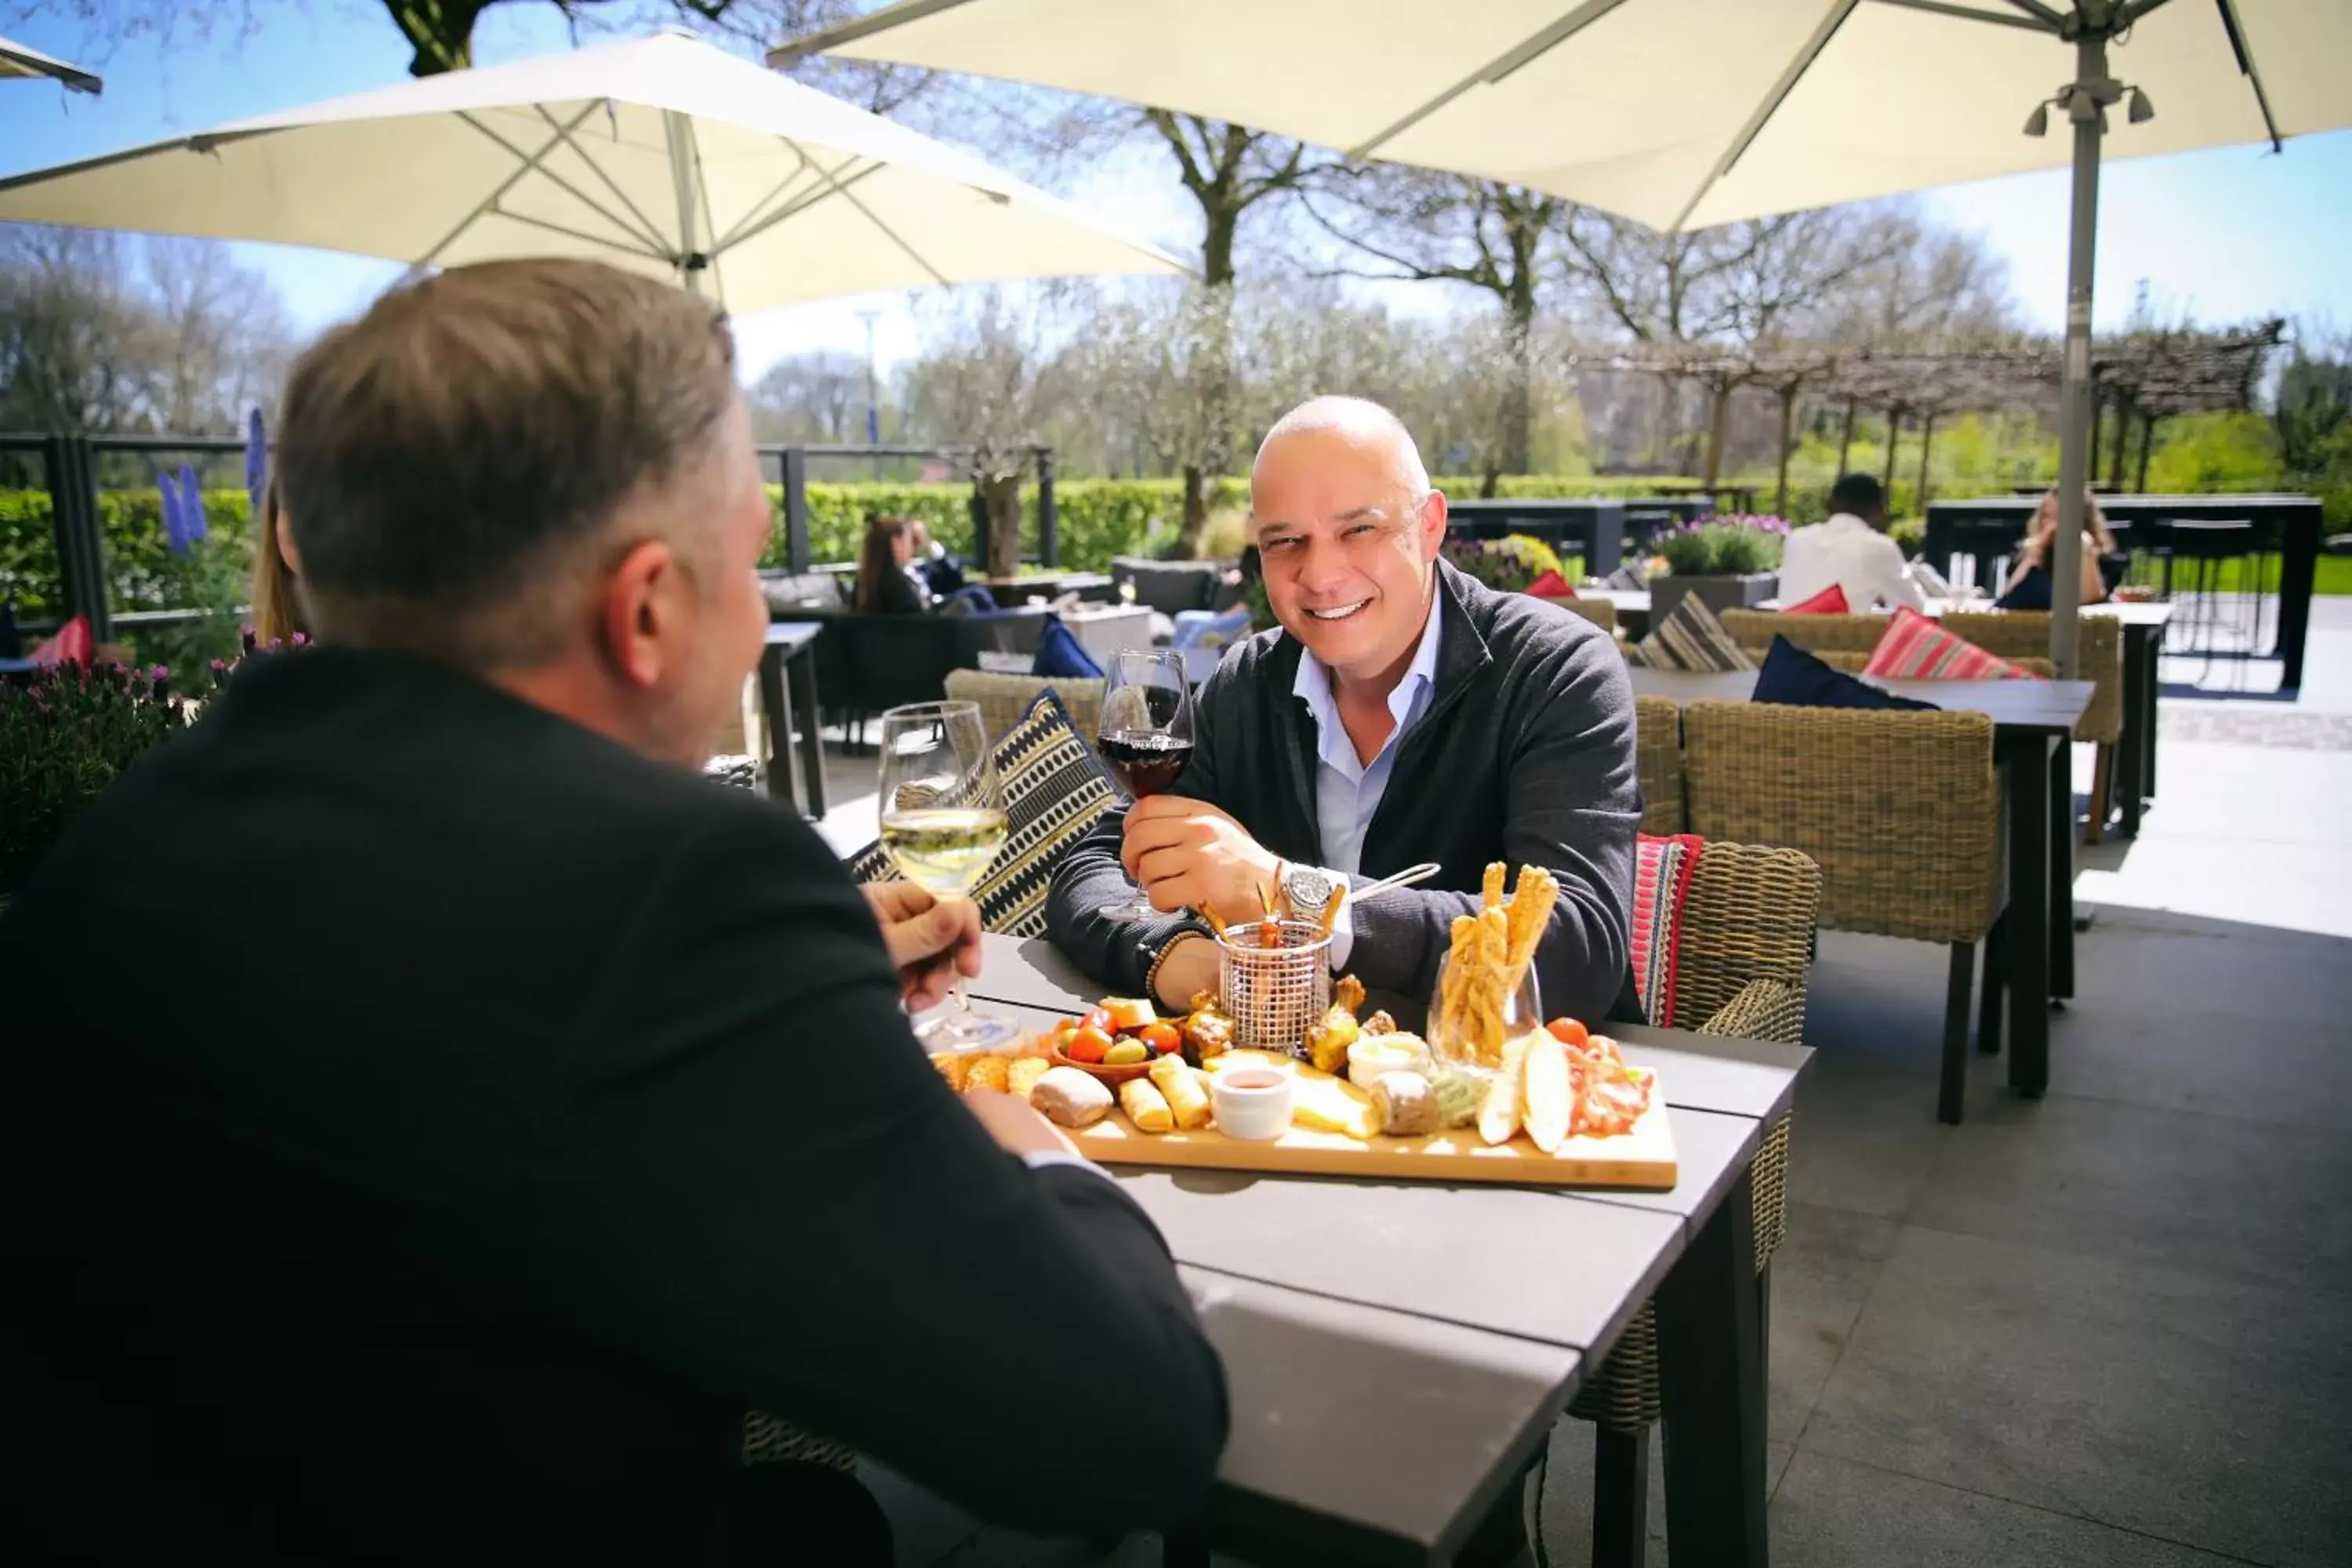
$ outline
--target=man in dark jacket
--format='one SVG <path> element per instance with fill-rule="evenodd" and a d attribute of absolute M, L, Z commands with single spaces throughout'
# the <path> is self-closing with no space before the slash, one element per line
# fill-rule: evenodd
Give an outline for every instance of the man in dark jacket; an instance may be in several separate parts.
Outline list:
<path fill-rule="evenodd" d="M 277 479 L 319 647 L 268 658 L 94 805 L 0 918 L 0 994 L 6 995 L 10 1411 L 26 1435 L 1 1530 L 23 1562 L 720 1563 L 734 1559 L 727 1513 L 750 1408 L 856 1446 L 987 1519 L 1045 1532 L 1099 1533 L 1177 1522 L 1205 1497 L 1226 1430 L 1223 1377 L 1160 1236 L 1134 1203 L 1018 1100 L 954 1097 L 911 1037 L 901 1009 L 977 971 L 976 913 L 901 886 L 860 893 L 807 824 L 695 775 L 759 651 L 766 618 L 752 570 L 770 525 L 724 322 L 704 300 L 593 263 L 548 261 L 461 268 L 392 293 L 306 353 L 288 384 Z M 781 1529 L 805 1562 L 858 1561 L 814 1508 Z"/>
<path fill-rule="evenodd" d="M 1439 560 L 1447 515 L 1407 432 L 1388 411 L 1354 398 L 1320 398 L 1286 416 L 1262 443 L 1252 475 L 1253 533 L 1279 631 L 1262 634 L 1227 659 L 1197 695 L 1195 753 L 1175 793 L 1146 800 L 1099 825 L 1058 868 L 1047 916 L 1055 942 L 1106 984 L 1175 1005 L 1215 983 L 1216 952 L 1194 910 L 1236 923 L 1258 914 L 1262 890 L 1279 890 L 1293 909 L 1316 912 L 1343 879 L 1370 879 L 1433 860 L 1443 871 L 1423 886 L 1339 909 L 1332 960 L 1376 991 L 1420 1001 L 1433 994 L 1454 916 L 1475 910 L 1486 865 L 1542 866 L 1559 877 L 1561 896 L 1535 959 L 1547 1013 L 1596 1019 L 1631 1007 L 1628 929 L 1639 807 L 1634 707 L 1623 661 L 1597 626 L 1524 596 L 1494 593 Z M 1127 924 L 1100 914 L 1139 881 L 1168 920 Z"/>

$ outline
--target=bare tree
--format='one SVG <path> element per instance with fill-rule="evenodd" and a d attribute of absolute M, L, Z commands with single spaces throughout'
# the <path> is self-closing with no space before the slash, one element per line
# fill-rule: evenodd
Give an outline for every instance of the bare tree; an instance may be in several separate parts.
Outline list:
<path fill-rule="evenodd" d="M 184 434 L 234 435 L 246 407 L 270 405 L 296 335 L 268 279 L 235 263 L 217 241 L 143 239 L 106 232 L 25 226 L 0 226 L 0 427 L 76 432 L 167 431 Z"/>
<path fill-rule="evenodd" d="M 836 351 L 821 351 L 787 356 L 777 361 L 746 391 L 756 435 L 762 441 L 845 443 L 864 438 L 863 415 L 867 403 L 866 366 L 863 356 Z"/>
<path fill-rule="evenodd" d="M 966 306 L 929 353 L 908 369 L 904 409 L 909 430 L 920 440 L 967 448 L 970 475 L 982 496 L 988 521 L 987 570 L 992 577 L 1016 574 L 1021 552 L 1020 482 L 1032 449 L 1045 441 L 1059 378 L 1051 374 L 1045 344 L 1066 300 L 1050 288 L 1037 310 L 1025 316 L 1011 308 L 1001 289 L 990 289 Z"/>
<path fill-rule="evenodd" d="M 1559 247 L 1558 230 L 1573 205 L 1560 198 L 1496 182 L 1387 165 L 1328 170 L 1301 201 L 1320 226 L 1352 250 L 1383 265 L 1370 271 L 1343 266 L 1331 269 L 1348 276 L 1452 282 L 1484 291 L 1495 298 L 1504 327 L 1495 349 L 1510 370 L 1496 416 L 1500 436 L 1481 442 L 1493 455 L 1487 487 L 1491 494 L 1495 471 L 1525 472 L 1528 469 L 1537 311 Z"/>

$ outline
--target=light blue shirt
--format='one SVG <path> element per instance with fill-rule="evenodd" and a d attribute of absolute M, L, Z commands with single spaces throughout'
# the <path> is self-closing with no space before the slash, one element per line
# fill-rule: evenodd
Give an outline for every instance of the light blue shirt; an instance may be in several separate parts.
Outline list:
<path fill-rule="evenodd" d="M 1318 727 L 1317 809 L 1323 868 L 1353 880 L 1359 873 L 1363 839 L 1387 788 L 1399 748 L 1410 730 L 1426 712 L 1432 701 L 1440 640 L 1441 609 L 1433 595 L 1426 624 L 1411 663 L 1387 700 L 1394 725 L 1370 763 L 1362 763 L 1341 719 L 1328 669 L 1309 653 L 1302 652 L 1293 694 L 1307 703 Z M 1344 902 L 1335 925 L 1330 957 L 1335 969 L 1344 967 L 1352 948 L 1352 922 Z"/>

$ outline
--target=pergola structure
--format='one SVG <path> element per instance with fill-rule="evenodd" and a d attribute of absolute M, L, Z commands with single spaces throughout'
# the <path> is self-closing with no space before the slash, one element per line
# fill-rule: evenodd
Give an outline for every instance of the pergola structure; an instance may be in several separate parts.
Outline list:
<path fill-rule="evenodd" d="M 2028 341 L 1951 345 L 1891 346 L 1797 342 L 1751 345 L 1697 342 L 1637 344 L 1575 356 L 1575 368 L 1641 373 L 1706 386 L 1712 399 L 1706 483 L 1712 488 L 1720 479 L 1731 395 L 1744 386 L 1770 390 L 1780 400 L 1781 423 L 1775 506 L 1786 510 L 1788 462 L 1797 399 L 1805 393 L 1846 404 L 1839 467 L 1843 469 L 1859 408 L 1885 410 L 1892 433 L 1907 417 L 1921 421 L 1919 493 L 1924 505 L 1935 422 L 1947 415 L 2009 407 L 2046 407 L 2053 402 L 2063 382 L 2060 351 L 2053 342 Z M 2095 342 L 2091 370 L 2094 386 L 2093 473 L 2107 407 L 2116 410 L 2107 482 L 2120 489 L 2131 424 L 2138 421 L 2141 437 L 2137 486 L 2143 489 L 2155 423 L 2170 415 L 2249 407 L 2268 353 L 2283 340 L 2284 322 L 2273 321 L 2235 331 L 2138 331 Z M 1894 483 L 1895 441 L 1889 439 L 1885 481 Z"/>

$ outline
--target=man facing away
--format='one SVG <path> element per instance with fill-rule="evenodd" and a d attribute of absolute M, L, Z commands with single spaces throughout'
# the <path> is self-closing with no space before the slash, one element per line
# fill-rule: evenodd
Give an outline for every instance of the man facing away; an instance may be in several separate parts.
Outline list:
<path fill-rule="evenodd" d="M 1043 1531 L 1107 1532 L 1179 1521 L 1204 1498 L 1226 1430 L 1223 1376 L 1158 1234 L 1138 1207 L 1018 1100 L 957 1100 L 922 1056 L 900 1011 L 977 970 L 977 912 L 899 886 L 860 891 L 798 816 L 695 775 L 761 647 L 766 621 L 753 571 L 770 521 L 723 319 L 690 295 L 584 261 L 465 267 L 395 291 L 307 353 L 289 382 L 277 478 L 319 647 L 244 669 L 195 728 L 134 767 L 45 861 L 0 924 L 0 991 L 10 998 L 11 1400 L 43 1463 L 15 1477 L 18 1561 L 721 1563 L 747 1407 L 856 1445 L 985 1518 Z M 792 1529 L 807 1561 L 848 1561 L 815 1509 Z M 1055 1455 L 1114 1453 L 1075 1480 Z"/>
<path fill-rule="evenodd" d="M 1204 924 L 1181 912 L 1209 910 L 1229 923 L 1256 917 L 1262 889 L 1280 889 L 1294 909 L 1317 913 L 1341 879 L 1370 879 L 1432 860 L 1443 868 L 1430 883 L 1339 909 L 1331 960 L 1374 990 L 1416 1003 L 1433 993 L 1454 916 L 1475 910 L 1486 864 L 1540 865 L 1559 877 L 1561 897 L 1534 961 L 1547 1013 L 1596 1019 L 1631 1006 L 1628 934 L 1639 805 L 1633 704 L 1624 662 L 1597 626 L 1523 595 L 1494 593 L 1439 560 L 1447 514 L 1409 434 L 1391 412 L 1358 398 L 1320 397 L 1289 413 L 1265 436 L 1251 472 L 1252 535 L 1279 631 L 1262 634 L 1229 656 L 1197 695 L 1195 752 L 1174 794 L 1147 799 L 1099 825 L 1057 868 L 1047 917 L 1055 942 L 1097 977 L 1173 1005 L 1216 983 L 1217 955 Z M 1098 912 L 1129 896 L 1131 878 L 1171 919 L 1128 925 Z"/>
<path fill-rule="evenodd" d="M 1927 595 L 1912 578 L 1899 546 L 1886 533 L 1889 523 L 1885 489 L 1877 479 L 1855 472 L 1840 477 L 1831 490 L 1827 521 L 1793 531 L 1787 539 L 1779 574 L 1779 600 L 1783 606 L 1801 604 L 1835 585 L 1841 588 L 1851 613 L 1863 614 L 1880 606 L 1926 609 Z"/>

